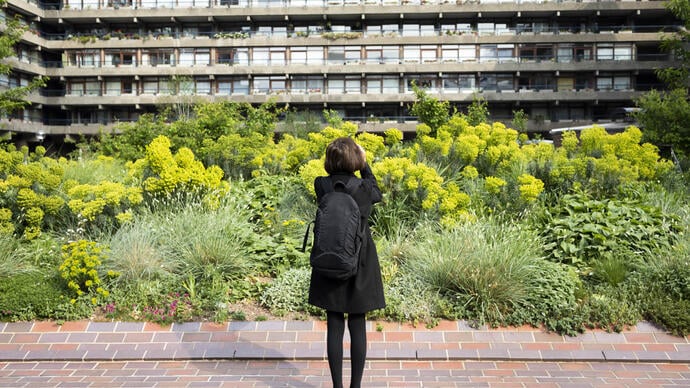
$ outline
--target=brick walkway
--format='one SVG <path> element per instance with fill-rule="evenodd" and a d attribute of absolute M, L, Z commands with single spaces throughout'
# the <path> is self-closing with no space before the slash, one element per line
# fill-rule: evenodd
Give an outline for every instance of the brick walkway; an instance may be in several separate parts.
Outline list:
<path fill-rule="evenodd" d="M 149 323 L 77 321 L 59 325 L 49 322 L 21 323 L 0 323 L 0 387 L 331 387 L 325 352 L 325 323 L 317 321 L 284 321 L 212 323 L 186 323 L 163 327 Z M 472 329 L 463 322 L 445 321 L 433 329 L 397 324 L 368 322 L 368 360 L 363 386 L 368 387 L 564 387 L 690 387 L 690 338 L 671 336 L 646 322 L 619 334 L 594 331 L 575 337 L 562 336 L 530 328 L 490 329 Z"/>

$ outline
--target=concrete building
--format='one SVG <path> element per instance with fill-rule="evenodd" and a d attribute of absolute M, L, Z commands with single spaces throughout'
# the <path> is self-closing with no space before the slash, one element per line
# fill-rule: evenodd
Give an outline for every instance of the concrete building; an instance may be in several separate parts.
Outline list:
<path fill-rule="evenodd" d="M 414 130 L 416 119 L 409 116 L 409 104 L 415 100 L 410 86 L 415 82 L 434 96 L 463 111 L 476 95 L 487 99 L 493 120 L 511 121 L 513 110 L 522 109 L 529 115 L 528 129 L 547 133 L 550 128 L 580 125 L 611 118 L 612 112 L 632 106 L 634 99 L 652 88 L 663 88 L 653 69 L 673 65 L 673 59 L 658 48 L 663 33 L 675 32 L 679 25 L 661 1 L 445 0 L 62 0 L 8 0 L 3 18 L 19 15 L 29 28 L 11 61 L 16 72 L 0 81 L 3 88 L 24 85 L 36 74 L 50 76 L 48 87 L 30 96 L 31 107 L 0 122 L 5 131 L 32 133 L 33 138 L 71 134 L 94 134 L 119 122 L 136 120 L 143 113 L 156 111 L 161 104 L 193 99 L 242 101 L 260 104 L 271 98 L 296 110 L 319 113 L 331 108 L 369 132 L 394 127 L 407 131 Z"/>

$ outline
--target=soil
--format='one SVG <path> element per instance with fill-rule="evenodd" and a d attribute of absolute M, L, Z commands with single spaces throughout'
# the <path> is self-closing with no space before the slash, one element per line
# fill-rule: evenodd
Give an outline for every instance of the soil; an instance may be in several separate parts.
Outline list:
<path fill-rule="evenodd" d="M 300 313 L 290 312 L 280 316 L 274 314 L 266 308 L 259 305 L 255 302 L 247 301 L 243 301 L 227 305 L 230 313 L 229 320 L 241 320 L 238 315 L 243 315 L 245 321 L 276 320 L 287 320 L 291 321 L 298 320 L 318 320 L 318 317 L 311 316 L 305 313 Z"/>

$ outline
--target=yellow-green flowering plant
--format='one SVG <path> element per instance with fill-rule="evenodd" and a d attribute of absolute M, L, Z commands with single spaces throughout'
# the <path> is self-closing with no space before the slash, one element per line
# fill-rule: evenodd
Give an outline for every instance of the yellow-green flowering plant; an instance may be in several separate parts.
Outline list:
<path fill-rule="evenodd" d="M 60 187 L 63 173 L 62 167 L 57 160 L 45 156 L 45 148 L 38 146 L 34 152 L 30 152 L 26 146 L 18 150 L 13 146 L 8 146 L 4 149 L 0 149 L 0 205 L 9 210 L 14 224 L 11 229 L 7 224 L 3 229 L 7 231 L 11 230 L 17 232 L 27 239 L 32 240 L 40 235 L 46 223 L 51 223 L 61 218 L 59 213 L 63 210 L 65 202 L 60 191 Z"/>
<path fill-rule="evenodd" d="M 102 275 L 99 271 L 102 271 L 102 262 L 106 257 L 106 249 L 94 241 L 79 240 L 63 245 L 61 248 L 62 263 L 59 268 L 60 275 L 66 282 L 68 287 L 73 293 L 75 297 L 71 303 L 75 303 L 77 298 L 90 297 L 90 302 L 95 305 L 100 299 L 109 297 L 109 292 L 103 282 Z M 119 275 L 112 271 L 108 271 L 104 274 L 106 278 L 113 278 Z"/>
<path fill-rule="evenodd" d="M 217 196 L 227 191 L 227 182 L 222 179 L 224 174 L 221 168 L 215 165 L 206 168 L 200 161 L 196 160 L 192 151 L 186 148 L 181 148 L 174 156 L 170 148 L 171 144 L 168 138 L 164 136 L 159 136 L 146 147 L 146 157 L 129 164 L 130 174 L 140 180 L 144 193 L 156 198 L 170 198 L 177 194 L 196 195 L 203 197 L 207 195 Z"/>
<path fill-rule="evenodd" d="M 97 184 L 82 184 L 73 186 L 67 191 L 70 198 L 68 205 L 72 212 L 81 218 L 91 222 L 95 221 L 99 217 L 105 216 L 106 218 L 117 217 L 118 220 L 123 221 L 129 217 L 118 216 L 123 213 L 129 213 L 131 216 L 131 210 L 143 201 L 143 196 L 142 189 L 138 187 L 128 187 L 121 183 L 104 181 Z"/>

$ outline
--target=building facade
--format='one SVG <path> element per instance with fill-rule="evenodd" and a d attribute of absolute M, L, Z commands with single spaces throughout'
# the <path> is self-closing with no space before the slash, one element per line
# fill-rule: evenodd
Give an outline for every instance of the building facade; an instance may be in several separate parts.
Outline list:
<path fill-rule="evenodd" d="M 318 113 L 329 108 L 371 132 L 391 127 L 413 131 L 417 121 L 408 112 L 414 97 L 411 86 L 416 83 L 436 98 L 449 101 L 462 112 L 477 95 L 487 100 L 494 120 L 510 121 L 514 110 L 522 109 L 529 115 L 528 129 L 538 131 L 611 119 L 614 112 L 634 105 L 633 100 L 648 90 L 663 88 L 653 69 L 673 65 L 673 59 L 658 47 L 663 34 L 675 32 L 679 25 L 661 1 L 445 0 L 62 0 L 8 0 L 2 18 L 19 16 L 28 28 L 12 62 L 13 74 L 0 80 L 0 88 L 24 85 L 37 74 L 50 77 L 47 87 L 29 96 L 32 106 L 1 121 L 3 129 L 38 137 L 96 133 L 119 122 L 136 120 L 143 113 L 156 111 L 162 104 L 184 101 L 239 101 L 260 104 L 271 99 L 294 110 Z"/>

